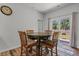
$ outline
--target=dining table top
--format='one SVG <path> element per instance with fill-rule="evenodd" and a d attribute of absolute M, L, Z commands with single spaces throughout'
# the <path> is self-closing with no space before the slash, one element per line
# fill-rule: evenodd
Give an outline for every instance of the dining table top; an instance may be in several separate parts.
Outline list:
<path fill-rule="evenodd" d="M 29 36 L 50 36 L 51 34 L 52 33 L 40 32 L 36 32 L 27 34 Z"/>

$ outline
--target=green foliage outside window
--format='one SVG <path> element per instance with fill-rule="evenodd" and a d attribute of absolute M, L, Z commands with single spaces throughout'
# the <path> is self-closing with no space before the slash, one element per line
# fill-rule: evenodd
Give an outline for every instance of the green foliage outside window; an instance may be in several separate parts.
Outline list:
<path fill-rule="evenodd" d="M 67 19 L 62 19 L 61 22 L 60 19 L 58 22 L 58 20 L 54 20 L 52 23 L 52 29 L 57 30 L 60 28 L 62 30 L 69 30 L 70 28 L 70 22 L 69 18 L 65 18 Z M 59 25 L 59 21 L 60 21 L 60 23 Z"/>
<path fill-rule="evenodd" d="M 70 29 L 70 22 L 68 17 L 67 19 L 63 19 L 60 24 L 60 29 L 70 30 L 68 29 Z"/>
<path fill-rule="evenodd" d="M 52 28 L 56 30 L 57 28 L 58 30 L 58 22 L 55 20 L 54 19 L 52 26 L 53 24 Z"/>

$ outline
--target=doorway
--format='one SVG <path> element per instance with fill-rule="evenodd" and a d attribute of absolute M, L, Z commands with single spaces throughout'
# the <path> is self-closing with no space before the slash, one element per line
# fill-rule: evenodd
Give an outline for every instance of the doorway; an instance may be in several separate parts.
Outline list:
<path fill-rule="evenodd" d="M 54 18 L 53 16 L 53 19 L 50 19 L 48 24 L 50 25 L 48 26 L 50 30 L 55 31 L 59 31 L 60 32 L 58 42 L 58 50 L 64 52 L 66 52 L 68 55 L 69 51 L 72 55 L 73 53 L 73 49 L 71 48 L 71 44 L 75 44 L 72 42 L 72 15 L 69 15 L 65 16 L 56 17 Z"/>

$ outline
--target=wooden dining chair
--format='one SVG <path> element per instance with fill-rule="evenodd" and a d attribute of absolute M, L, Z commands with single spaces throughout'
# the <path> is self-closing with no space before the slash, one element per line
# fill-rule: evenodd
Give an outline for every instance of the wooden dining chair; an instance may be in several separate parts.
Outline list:
<path fill-rule="evenodd" d="M 58 40 L 59 32 L 54 32 L 52 36 L 52 40 L 43 41 L 42 44 L 44 46 L 48 48 L 48 50 L 49 48 L 51 52 L 51 56 L 52 56 L 54 52 L 56 55 L 57 56 L 58 55 L 57 50 L 57 44 Z M 55 47 L 55 53 L 53 50 Z"/>
<path fill-rule="evenodd" d="M 27 33 L 25 34 L 30 34 L 34 33 L 34 30 L 30 30 L 32 29 L 24 31 Z M 30 43 L 30 41 L 33 42 L 37 42 L 37 40 L 31 39 L 28 38 L 27 41 L 28 39 L 28 43 Z M 32 46 L 30 49 L 30 52 L 32 52 Z"/>
<path fill-rule="evenodd" d="M 33 48 L 31 47 L 36 46 L 37 43 L 35 41 L 31 41 L 28 43 L 26 32 L 20 31 L 18 31 L 20 37 L 21 47 L 21 57 L 23 54 L 23 50 L 26 54 L 27 56 L 29 52 L 29 50 L 27 49 Z M 24 49 L 25 49 L 25 50 L 24 51 Z"/>

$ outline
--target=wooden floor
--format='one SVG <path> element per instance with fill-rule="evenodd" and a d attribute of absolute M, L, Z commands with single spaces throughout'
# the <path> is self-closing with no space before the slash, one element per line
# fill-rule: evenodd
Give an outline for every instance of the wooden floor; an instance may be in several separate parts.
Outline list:
<path fill-rule="evenodd" d="M 68 42 L 65 42 L 60 40 L 58 43 L 58 56 L 79 56 L 79 50 L 77 49 L 71 48 Z M 3 52 L 0 53 L 0 56 L 20 56 L 20 48 L 17 48 L 15 49 Z M 50 56 L 50 51 L 49 54 L 46 56 Z M 25 54 L 24 53 L 24 55 L 25 55 Z"/>

